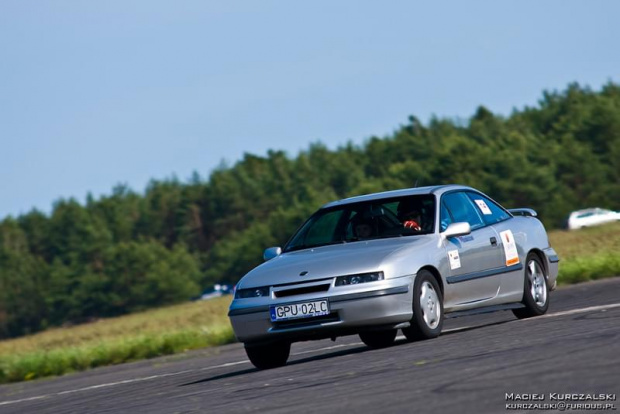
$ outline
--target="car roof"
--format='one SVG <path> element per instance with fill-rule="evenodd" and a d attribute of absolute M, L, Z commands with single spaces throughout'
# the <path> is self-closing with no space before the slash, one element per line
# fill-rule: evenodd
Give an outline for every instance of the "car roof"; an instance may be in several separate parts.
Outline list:
<path fill-rule="evenodd" d="M 471 187 L 461 185 L 452 184 L 448 185 L 441 185 L 421 187 L 394 190 L 369 194 L 351 197 L 327 203 L 320 208 L 326 208 L 354 203 L 378 200 L 397 197 L 416 195 L 435 194 L 439 196 L 447 191 L 458 190 L 472 190 L 477 192 L 479 191 Z"/>

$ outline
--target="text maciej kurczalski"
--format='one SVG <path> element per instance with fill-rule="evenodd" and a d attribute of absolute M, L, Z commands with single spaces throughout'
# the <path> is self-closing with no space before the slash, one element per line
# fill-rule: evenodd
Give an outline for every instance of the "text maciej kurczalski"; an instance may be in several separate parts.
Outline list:
<path fill-rule="evenodd" d="M 546 394 L 528 393 L 505 393 L 505 397 L 506 401 L 547 401 L 547 397 L 549 401 L 616 401 L 617 398 L 616 394 L 610 394 L 570 393 L 550 393 Z"/>

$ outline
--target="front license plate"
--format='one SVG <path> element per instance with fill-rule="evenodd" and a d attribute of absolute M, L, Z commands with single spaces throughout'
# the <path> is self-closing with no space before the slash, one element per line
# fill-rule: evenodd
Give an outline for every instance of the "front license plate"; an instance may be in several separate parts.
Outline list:
<path fill-rule="evenodd" d="M 301 318 L 313 317 L 327 315 L 329 314 L 329 305 L 327 299 L 313 301 L 281 305 L 274 305 L 270 307 L 271 322 Z"/>

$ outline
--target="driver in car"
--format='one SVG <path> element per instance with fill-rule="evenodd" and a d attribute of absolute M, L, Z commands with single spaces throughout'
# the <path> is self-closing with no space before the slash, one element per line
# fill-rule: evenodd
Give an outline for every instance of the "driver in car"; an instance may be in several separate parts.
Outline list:
<path fill-rule="evenodd" d="M 404 220 L 403 221 L 403 227 L 416 231 L 422 231 L 422 225 L 423 225 L 420 212 L 417 210 L 413 210 L 403 215 Z"/>
<path fill-rule="evenodd" d="M 355 235 L 360 239 L 365 239 L 373 236 L 373 229 L 370 223 L 369 223 L 365 221 L 361 221 L 357 223 L 356 223 L 354 228 L 355 232 Z"/>

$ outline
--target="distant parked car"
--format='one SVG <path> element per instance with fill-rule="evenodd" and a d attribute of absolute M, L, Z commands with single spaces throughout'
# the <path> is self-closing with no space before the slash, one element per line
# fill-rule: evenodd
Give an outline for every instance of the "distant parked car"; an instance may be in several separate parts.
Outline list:
<path fill-rule="evenodd" d="M 595 226 L 612 222 L 620 221 L 620 212 L 618 212 L 600 208 L 590 208 L 572 212 L 569 217 L 568 222 L 568 228 L 571 230 L 575 230 L 584 227 Z"/>
<path fill-rule="evenodd" d="M 206 300 L 226 295 L 233 294 L 233 289 L 230 285 L 222 284 L 215 284 L 214 286 L 205 290 L 197 300 Z"/>
<path fill-rule="evenodd" d="M 285 246 L 268 248 L 264 254 L 265 262 L 245 275 L 237 285 L 229 314 L 235 334 L 244 345 L 250 361 L 259 369 L 272 368 L 286 364 L 292 342 L 359 334 L 362 341 L 371 348 L 391 346 L 399 328 L 409 340 L 435 338 L 441 333 L 444 314 L 459 315 L 510 309 L 519 319 L 545 314 L 549 305 L 549 292 L 555 288 L 559 258 L 549 243 L 545 229 L 532 209 L 507 210 L 487 196 L 470 187 L 448 185 L 400 190 L 354 197 L 329 203 L 321 208 L 308 219 Z"/>

